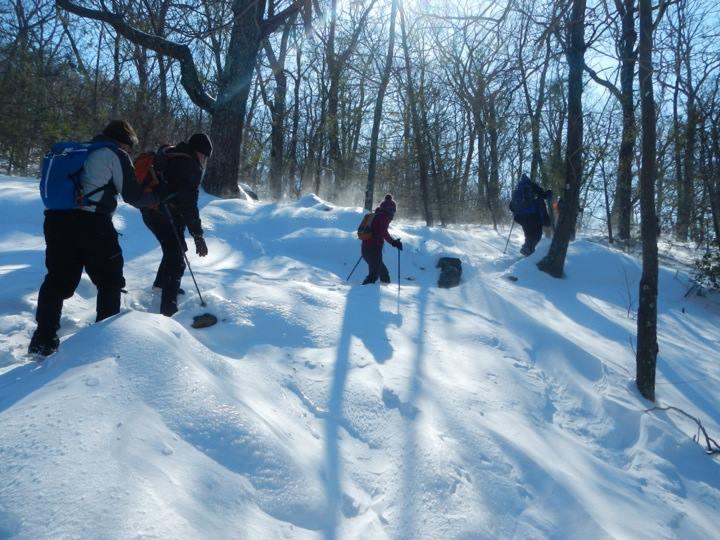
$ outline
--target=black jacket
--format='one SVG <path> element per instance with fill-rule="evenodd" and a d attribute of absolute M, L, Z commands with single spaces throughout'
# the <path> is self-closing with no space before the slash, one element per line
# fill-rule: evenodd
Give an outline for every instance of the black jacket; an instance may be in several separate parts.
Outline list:
<path fill-rule="evenodd" d="M 177 225 L 186 227 L 193 236 L 203 235 L 203 231 L 198 208 L 199 187 L 203 176 L 203 169 L 194 151 L 184 142 L 177 145 L 161 148 L 156 155 L 155 162 L 156 171 L 160 171 L 161 182 L 165 182 L 168 195 L 167 204 Z"/>

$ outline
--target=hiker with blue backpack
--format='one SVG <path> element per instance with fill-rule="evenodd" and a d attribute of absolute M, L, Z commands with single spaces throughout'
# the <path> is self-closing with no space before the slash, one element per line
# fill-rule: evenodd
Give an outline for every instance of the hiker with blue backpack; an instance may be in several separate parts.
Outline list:
<path fill-rule="evenodd" d="M 143 221 L 159 242 L 162 250 L 162 258 L 152 287 L 161 289 L 161 301 L 160 310 L 163 315 L 170 317 L 178 311 L 177 297 L 182 291 L 180 287 L 182 277 L 186 268 L 185 253 L 188 249 L 185 239 L 185 228 L 193 237 L 197 256 L 203 257 L 208 254 L 198 207 L 199 188 L 207 162 L 212 153 L 212 144 L 210 139 L 205 133 L 195 133 L 186 141 L 173 146 L 167 145 L 159 148 L 154 154 L 154 161 L 151 171 L 157 175 L 164 197 L 158 208 L 145 208 L 141 210 Z"/>
<path fill-rule="evenodd" d="M 147 191 L 136 180 L 133 165 L 128 153 L 139 141 L 130 123 L 122 120 L 113 120 L 106 125 L 102 132 L 87 143 L 69 142 L 55 144 L 44 160 L 40 188 L 42 198 L 45 206 L 44 233 L 46 243 L 45 262 L 47 273 L 39 291 L 36 315 L 37 327 L 31 339 L 28 350 L 30 354 L 49 355 L 56 351 L 59 345 L 58 331 L 64 299 L 72 297 L 80 281 L 84 269 L 97 289 L 96 322 L 117 314 L 120 309 L 121 292 L 126 283 L 123 274 L 123 257 L 116 230 L 112 222 L 112 216 L 117 206 L 117 195 L 121 195 L 124 201 L 138 207 L 159 202 L 156 194 Z"/>
<path fill-rule="evenodd" d="M 520 181 L 513 191 L 510 203 L 510 209 L 513 214 L 513 218 L 523 229 L 525 240 L 520 252 L 525 256 L 531 256 L 542 236 L 543 226 L 550 226 L 550 219 L 547 211 L 546 200 L 552 200 L 552 191 L 543 189 L 538 183 L 532 182 L 527 175 L 523 174 Z"/>
<path fill-rule="evenodd" d="M 390 236 L 388 230 L 389 224 L 393 219 L 397 209 L 396 203 L 393 199 L 391 194 L 386 194 L 383 200 L 373 213 L 368 214 L 363 221 L 370 223 L 361 224 L 357 236 L 362 240 L 361 249 L 362 257 L 368 265 L 368 274 L 364 280 L 363 285 L 375 283 L 379 277 L 381 283 L 390 283 L 389 272 L 382 259 L 382 252 L 385 240 L 400 251 L 403 249 L 401 241 Z"/>

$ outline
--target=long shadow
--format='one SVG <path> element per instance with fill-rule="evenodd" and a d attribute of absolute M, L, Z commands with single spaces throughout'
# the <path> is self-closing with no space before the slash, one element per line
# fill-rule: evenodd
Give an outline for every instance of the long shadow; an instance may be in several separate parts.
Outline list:
<path fill-rule="evenodd" d="M 386 329 L 389 324 L 400 324 L 399 316 L 380 310 L 380 290 L 378 285 L 352 286 L 347 298 L 335 362 L 332 384 L 330 391 L 325 426 L 326 454 L 326 465 L 325 478 L 327 498 L 327 513 L 323 536 L 329 540 L 336 539 L 339 516 L 343 506 L 342 474 L 339 438 L 341 427 L 348 431 L 343 414 L 344 393 L 350 368 L 350 359 L 353 337 L 359 338 L 378 363 L 383 363 L 392 357 L 393 349 L 387 338 Z"/>
<path fill-rule="evenodd" d="M 416 514 L 418 510 L 413 499 L 410 495 L 416 490 L 418 478 L 416 474 L 418 466 L 417 440 L 418 440 L 416 423 L 411 419 L 407 419 L 404 423 L 404 440 L 405 452 L 403 458 L 402 486 L 401 493 L 407 494 L 401 502 L 399 528 L 410 536 L 414 526 L 418 521 Z M 413 362 L 412 370 L 408 385 L 407 405 L 415 410 L 420 410 L 417 404 L 422 388 L 425 354 L 425 332 L 429 293 L 429 287 L 422 287 L 418 295 L 417 303 L 418 307 L 417 346 Z"/>

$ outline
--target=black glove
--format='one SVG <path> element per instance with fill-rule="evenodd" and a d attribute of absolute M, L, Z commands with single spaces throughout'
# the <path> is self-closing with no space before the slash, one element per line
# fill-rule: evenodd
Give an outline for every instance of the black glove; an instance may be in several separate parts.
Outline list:
<path fill-rule="evenodd" d="M 400 240 L 401 239 L 397 239 L 395 244 L 394 247 L 395 247 L 400 251 L 402 251 L 403 250 L 403 246 Z"/>
<path fill-rule="evenodd" d="M 194 238 L 196 249 L 196 254 L 202 257 L 208 255 L 208 249 L 206 244 L 202 235 L 193 236 Z"/>
<path fill-rule="evenodd" d="M 551 200 L 553 196 L 553 194 L 552 190 L 547 190 L 545 193 L 545 199 L 547 200 Z"/>

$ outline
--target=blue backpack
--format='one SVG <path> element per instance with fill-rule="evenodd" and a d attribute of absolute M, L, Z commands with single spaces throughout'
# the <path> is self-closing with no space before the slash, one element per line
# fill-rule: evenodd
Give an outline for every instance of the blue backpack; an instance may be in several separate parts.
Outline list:
<path fill-rule="evenodd" d="M 88 200 L 88 197 L 100 191 L 104 190 L 107 186 L 100 187 L 87 194 L 83 193 L 80 178 L 86 159 L 92 151 L 100 148 L 117 146 L 110 142 L 100 142 L 82 143 L 70 141 L 55 143 L 43 160 L 42 171 L 40 186 L 41 197 L 46 208 L 56 210 L 67 210 L 95 204 Z"/>
<path fill-rule="evenodd" d="M 537 196 L 533 188 L 533 185 L 528 181 L 521 181 L 512 192 L 511 200 L 509 205 L 510 209 L 515 216 L 529 215 L 538 213 L 538 207 Z"/>

